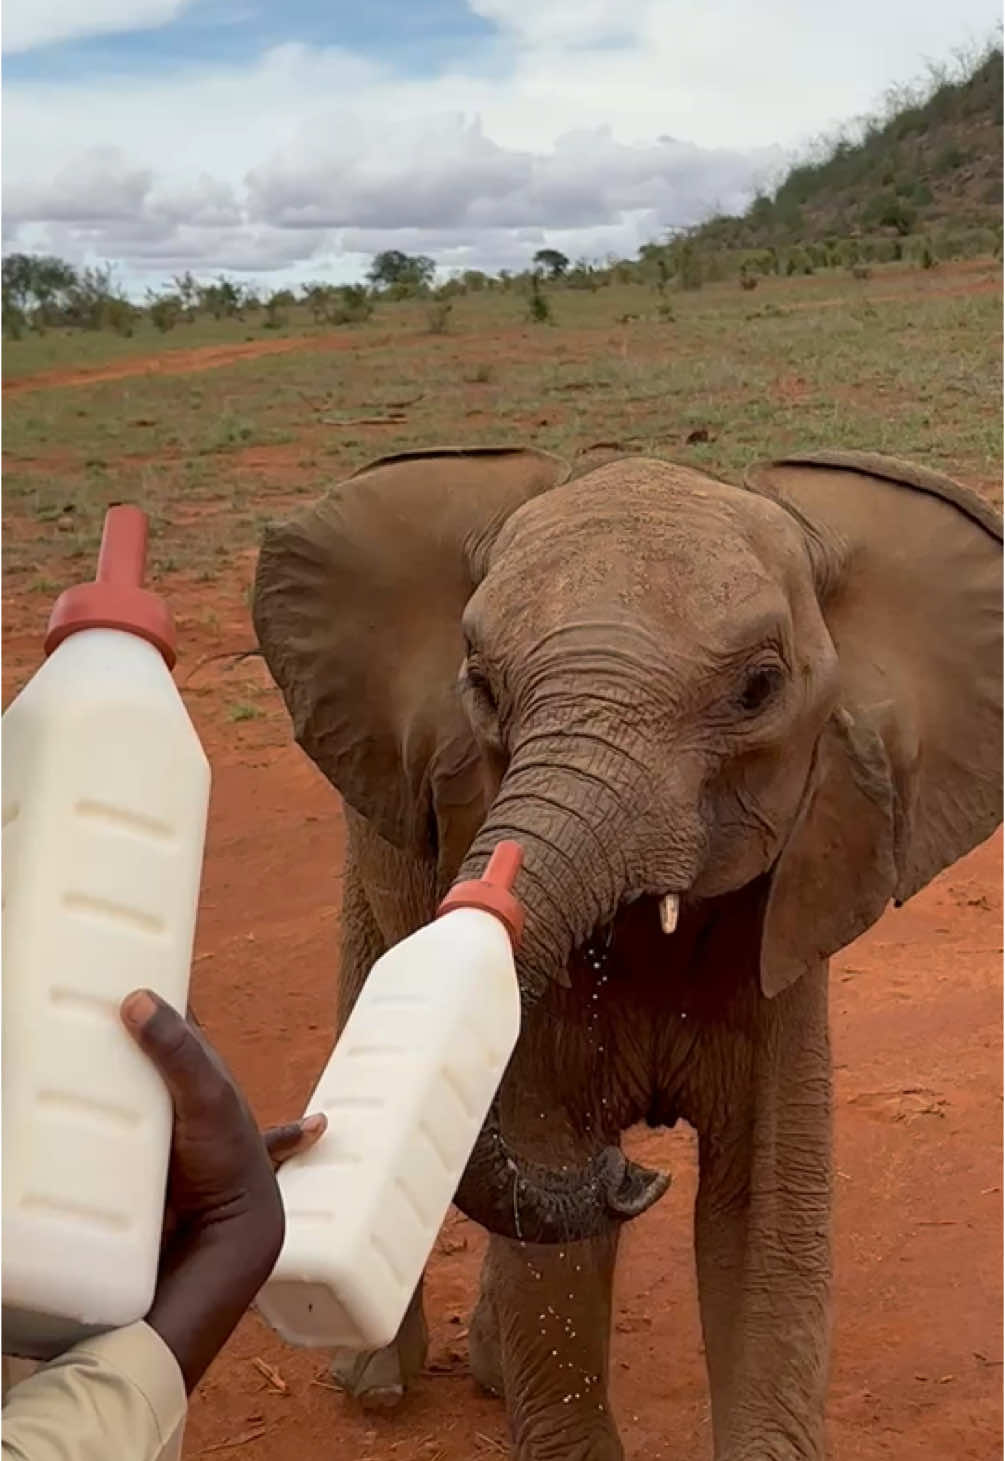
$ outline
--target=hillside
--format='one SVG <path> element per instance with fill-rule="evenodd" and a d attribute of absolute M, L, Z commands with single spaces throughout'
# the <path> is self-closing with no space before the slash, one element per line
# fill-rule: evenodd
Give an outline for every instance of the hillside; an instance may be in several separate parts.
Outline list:
<path fill-rule="evenodd" d="M 883 116 L 865 121 L 857 138 L 844 136 L 820 146 L 818 156 L 795 165 L 772 195 L 760 195 L 742 218 L 720 216 L 710 220 L 691 236 L 712 248 L 759 248 L 869 235 L 903 236 L 1001 228 L 1002 216 L 1003 60 L 1001 45 L 996 45 L 954 77 L 934 76 L 924 88 L 902 90 L 889 98 Z"/>

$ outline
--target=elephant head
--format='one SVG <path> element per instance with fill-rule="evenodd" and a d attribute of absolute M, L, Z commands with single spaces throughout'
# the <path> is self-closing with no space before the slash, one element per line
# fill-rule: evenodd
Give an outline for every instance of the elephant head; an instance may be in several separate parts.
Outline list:
<path fill-rule="evenodd" d="M 762 881 L 760 997 L 773 997 L 990 834 L 1001 819 L 1001 522 L 982 501 L 944 478 L 886 458 L 840 453 L 758 466 L 741 489 L 659 460 L 620 459 L 579 476 L 544 452 L 501 448 L 418 452 L 381 460 L 334 489 L 322 502 L 267 533 L 259 561 L 253 611 L 262 651 L 289 708 L 298 741 L 351 806 L 387 841 L 435 864 L 441 892 L 456 878 L 478 876 L 497 841 L 512 837 L 526 852 L 518 890 L 528 918 L 518 966 L 528 1010 L 550 980 L 567 981 L 570 956 L 628 900 L 659 899 L 668 928 L 678 910 Z M 545 1241 L 586 1235 L 649 1204 L 664 1183 L 603 1151 L 587 1169 L 562 1174 L 529 1167 L 505 1147 L 495 1120 L 487 1122 L 457 1200 L 491 1229 Z"/>

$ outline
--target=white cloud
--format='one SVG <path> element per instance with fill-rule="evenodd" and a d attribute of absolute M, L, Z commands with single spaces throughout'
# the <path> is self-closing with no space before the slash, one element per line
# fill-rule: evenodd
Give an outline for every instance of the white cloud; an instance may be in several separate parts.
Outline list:
<path fill-rule="evenodd" d="M 668 225 L 693 221 L 712 209 L 741 207 L 753 187 L 777 173 L 781 152 L 868 108 L 888 85 L 916 75 L 926 56 L 945 56 L 954 44 L 988 34 L 997 18 L 992 0 L 959 0 L 950 15 L 939 0 L 844 0 L 838 11 L 791 0 L 544 0 L 468 0 L 501 30 L 493 68 L 484 62 L 412 79 L 344 50 L 287 43 L 242 66 L 204 65 L 138 77 L 83 77 L 73 85 L 7 80 L 3 96 L 6 247 L 44 235 L 72 257 L 111 257 L 143 281 L 170 267 L 350 272 L 364 255 L 387 246 L 419 248 L 450 264 L 518 267 L 545 241 L 575 255 L 633 251 Z M 147 20 L 165 0 L 140 0 Z"/>
<path fill-rule="evenodd" d="M 630 41 L 644 30 L 652 7 L 651 0 L 470 0 L 470 10 L 494 23 L 522 44 L 529 46 L 560 45 L 576 49 Z"/>
<path fill-rule="evenodd" d="M 17 179 L 5 190 L 4 209 L 6 219 L 15 224 L 32 219 L 57 222 L 102 223 L 131 220 L 143 211 L 153 180 L 153 168 L 130 163 L 117 147 L 98 147 L 74 156 L 58 170 L 52 178 L 44 181 Z"/>
<path fill-rule="evenodd" d="M 52 43 L 94 35 L 138 31 L 160 27 L 176 18 L 193 0 L 87 0 L 86 5 L 79 0 L 4 0 L 2 33 L 4 53 L 24 52 Z"/>

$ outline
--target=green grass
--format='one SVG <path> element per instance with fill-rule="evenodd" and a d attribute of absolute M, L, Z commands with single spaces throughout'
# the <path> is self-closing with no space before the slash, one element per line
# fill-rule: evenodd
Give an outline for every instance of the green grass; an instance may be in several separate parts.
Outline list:
<path fill-rule="evenodd" d="M 163 372 L 83 385 L 36 388 L 12 393 L 5 402 L 5 564 L 14 588 L 72 580 L 94 552 L 107 503 L 134 499 L 151 512 L 154 573 L 187 572 L 208 583 L 257 541 L 263 521 L 375 456 L 423 445 L 516 440 L 572 455 L 600 441 L 689 462 L 735 481 L 751 459 L 787 450 L 838 446 L 871 448 L 916 458 L 995 493 L 1001 469 L 1000 272 L 992 260 L 974 270 L 878 268 L 867 282 L 839 273 L 765 280 L 754 294 L 734 282 L 673 295 L 673 320 L 661 317 L 657 293 L 638 285 L 555 293 L 556 327 L 544 330 L 526 321 L 526 296 L 515 293 L 458 298 L 447 334 L 430 336 L 421 302 L 381 306 L 373 321 L 347 332 L 345 349 L 318 343 L 190 374 L 168 374 L 175 336 L 155 342 L 163 353 Z M 115 357 L 137 342 L 77 335 L 7 345 L 4 365 L 45 345 L 62 371 L 92 364 L 98 345 Z M 175 332 L 215 348 L 250 332 L 225 324 Z M 709 437 L 689 446 L 685 438 L 698 427 Z"/>
<path fill-rule="evenodd" d="M 232 722 L 238 723 L 263 718 L 264 712 L 261 707 L 245 702 L 240 702 L 230 706 L 229 717 Z"/>

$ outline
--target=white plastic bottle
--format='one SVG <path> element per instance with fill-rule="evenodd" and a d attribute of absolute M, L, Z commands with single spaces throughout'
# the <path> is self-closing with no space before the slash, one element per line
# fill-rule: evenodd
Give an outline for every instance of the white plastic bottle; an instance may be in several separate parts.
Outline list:
<path fill-rule="evenodd" d="M 517 843 L 499 843 L 481 880 L 455 885 L 441 906 L 438 918 L 392 948 L 376 962 L 306 1109 L 327 1114 L 327 1131 L 313 1150 L 284 1164 L 279 1176 L 288 1227 L 277 1267 L 258 1297 L 258 1309 L 288 1343 L 311 1347 L 380 1348 L 394 1337 L 440 1228 L 515 1045 L 520 1028 L 520 997 L 512 953 L 522 931 L 523 911 L 510 890 L 523 857 Z"/>
<path fill-rule="evenodd" d="M 43 1360 L 91 1333 L 134 1322 L 150 1309 L 158 1263 L 171 1126 L 170 1099 L 155 1069 L 134 1045 L 118 1018 L 119 1002 L 131 989 L 148 986 L 182 1011 L 186 1006 L 210 784 L 209 765 L 170 672 L 175 657 L 173 624 L 164 602 L 142 588 L 148 523 L 140 510 L 123 505 L 106 516 L 96 582 L 70 589 L 56 602 L 45 645 L 47 660 L 2 716 L 3 808 L 2 1041 L 2 1217 L 3 1351 Z"/>

